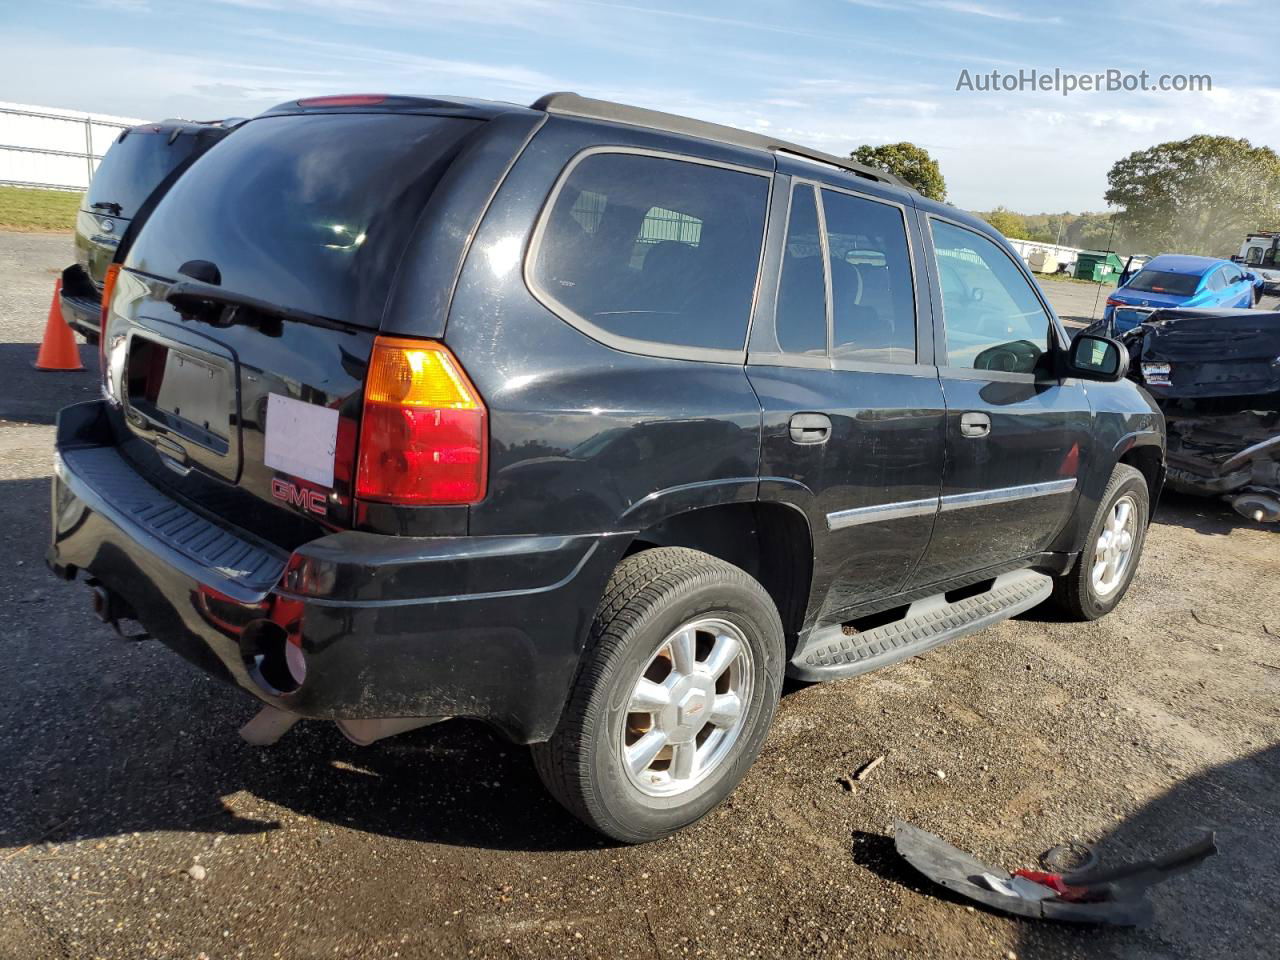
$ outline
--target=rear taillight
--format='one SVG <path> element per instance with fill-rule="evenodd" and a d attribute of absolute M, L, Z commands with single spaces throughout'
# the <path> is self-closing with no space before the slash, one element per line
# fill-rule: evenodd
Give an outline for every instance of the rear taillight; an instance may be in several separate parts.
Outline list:
<path fill-rule="evenodd" d="M 107 323 L 110 309 L 110 303 L 121 267 L 119 263 L 113 263 L 108 267 L 104 278 L 101 296 L 100 323 L 100 354 L 104 347 Z"/>
<path fill-rule="evenodd" d="M 359 445 L 356 496 L 361 499 L 410 505 L 465 504 L 483 499 L 487 480 L 487 412 L 483 401 L 455 358 L 444 345 L 436 342 L 379 336 L 375 341 L 368 372 Z"/>
<path fill-rule="evenodd" d="M 107 326 L 111 302 L 121 265 L 113 262 L 107 269 L 104 278 L 101 296 L 99 341 L 99 367 L 102 386 L 108 398 L 114 399 L 112 392 L 108 359 Z"/>
<path fill-rule="evenodd" d="M 1114 297 L 1108 297 L 1106 301 L 1106 306 L 1114 307 L 1117 306 L 1125 305 L 1125 301 L 1123 301 Z"/>

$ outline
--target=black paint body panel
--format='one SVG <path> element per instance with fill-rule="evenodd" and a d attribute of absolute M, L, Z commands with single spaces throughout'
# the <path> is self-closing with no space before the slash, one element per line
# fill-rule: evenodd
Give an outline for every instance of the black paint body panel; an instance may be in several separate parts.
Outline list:
<path fill-rule="evenodd" d="M 985 224 L 908 191 L 758 150 L 621 124 L 571 118 L 522 108 L 461 102 L 434 108 L 478 123 L 423 207 L 401 212 L 415 221 L 375 326 L 319 325 L 282 317 L 185 317 L 163 300 L 172 279 L 124 271 L 105 346 L 149 336 L 201 353 L 227 373 L 235 398 L 225 452 L 192 449 L 178 471 L 163 456 L 193 441 L 104 402 L 68 408 L 60 418 L 51 565 L 90 573 L 127 601 L 148 629 L 188 658 L 268 702 L 314 717 L 476 716 L 518 741 L 545 740 L 559 722 L 605 582 L 620 558 L 637 543 L 676 543 L 692 515 L 735 518 L 722 540 L 768 549 L 752 571 L 785 562 L 801 595 L 792 635 L 912 598 L 1021 565 L 1059 574 L 1071 566 L 1115 462 L 1147 446 L 1163 466 L 1163 427 L 1154 405 L 1134 384 L 981 376 L 937 367 L 942 318 L 924 211 L 960 221 L 1009 249 Z M 601 343 L 537 299 L 526 282 L 525 264 L 548 193 L 575 155 L 602 146 L 689 156 L 768 176 L 774 186 L 749 332 L 737 359 L 640 355 Z M 911 248 L 919 345 L 915 364 L 794 365 L 760 354 L 757 337 L 771 321 L 786 219 L 778 197 L 797 176 L 902 206 Z M 488 495 L 471 507 L 409 508 L 356 502 L 351 479 L 367 365 L 376 333 L 442 339 L 462 364 L 489 410 Z M 142 484 L 234 536 L 279 552 L 295 579 L 249 590 L 153 538 L 82 470 L 85 449 L 115 448 Z M 339 463 L 321 516 L 273 494 L 281 475 L 263 464 L 263 404 L 272 391 L 340 411 Z M 198 602 L 203 586 L 242 604 L 298 603 L 309 678 L 296 694 L 273 698 L 249 677 L 234 634 L 210 620 Z M 947 496 L 1068 478 L 1075 481 L 1070 493 L 950 511 L 928 507 Z M 797 413 L 823 413 L 833 426 L 826 443 L 802 446 L 791 439 L 790 420 Z M 924 502 L 911 516 L 841 524 L 840 513 Z M 981 440 L 959 437 L 959 416 L 972 410 L 990 414 L 993 434 Z M 792 522 L 760 519 L 772 508 Z M 1068 340 L 1054 319 L 1059 349 Z"/>

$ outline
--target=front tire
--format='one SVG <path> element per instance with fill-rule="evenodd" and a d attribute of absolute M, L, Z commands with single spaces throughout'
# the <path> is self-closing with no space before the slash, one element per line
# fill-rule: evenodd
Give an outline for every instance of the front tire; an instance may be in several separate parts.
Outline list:
<path fill-rule="evenodd" d="M 637 843 L 664 837 L 699 819 L 723 800 L 742 779 L 761 748 L 780 695 L 784 652 L 783 631 L 776 607 L 761 585 L 739 568 L 703 553 L 681 548 L 653 548 L 623 559 L 612 575 L 598 609 L 576 682 L 553 739 L 533 746 L 534 763 L 547 789 L 574 815 L 598 831 L 622 842 Z"/>
<path fill-rule="evenodd" d="M 1090 621 L 1109 613 L 1125 595 L 1136 571 L 1144 544 L 1150 513 L 1150 496 L 1144 475 L 1136 468 L 1126 464 L 1117 464 L 1102 497 L 1083 549 L 1074 568 L 1055 580 L 1053 599 L 1059 610 L 1073 620 Z"/>

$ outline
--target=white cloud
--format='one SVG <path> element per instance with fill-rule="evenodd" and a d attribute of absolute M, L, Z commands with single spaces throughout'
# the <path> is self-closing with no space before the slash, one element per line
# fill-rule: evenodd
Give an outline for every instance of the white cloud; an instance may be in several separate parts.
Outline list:
<path fill-rule="evenodd" d="M 888 98 L 869 97 L 861 99 L 863 103 L 869 106 L 895 112 L 900 111 L 919 117 L 931 117 L 938 113 L 941 105 L 937 101 L 899 98 Z"/>
<path fill-rule="evenodd" d="M 148 0 L 84 0 L 83 6 L 102 9 L 110 11 L 130 13 L 149 13 L 151 9 Z"/>
<path fill-rule="evenodd" d="M 1030 15 L 1017 10 L 962 0 L 927 0 L 922 5 L 930 8 L 942 10 L 954 13 L 998 20 L 1022 23 L 1059 24 L 1063 22 L 1061 17 L 1056 16 L 1044 17 Z"/>

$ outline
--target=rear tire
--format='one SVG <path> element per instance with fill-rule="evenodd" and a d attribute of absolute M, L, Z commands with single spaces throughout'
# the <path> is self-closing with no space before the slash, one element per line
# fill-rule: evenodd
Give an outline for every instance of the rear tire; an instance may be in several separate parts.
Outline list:
<path fill-rule="evenodd" d="M 1126 464 L 1117 464 L 1102 497 L 1083 549 L 1073 570 L 1055 579 L 1053 597 L 1054 605 L 1071 620 L 1091 621 L 1107 614 L 1120 602 L 1129 587 L 1141 557 L 1150 515 L 1150 496 L 1145 477 L 1140 470 Z"/>
<path fill-rule="evenodd" d="M 544 784 L 560 803 L 590 827 L 624 843 L 640 843 L 663 837 L 693 823 L 720 803 L 738 784 L 760 751 L 779 699 L 784 659 L 783 630 L 776 607 L 763 587 L 741 569 L 706 554 L 683 548 L 653 548 L 622 559 L 611 577 L 597 611 L 576 682 L 552 740 L 532 746 L 535 765 Z"/>

